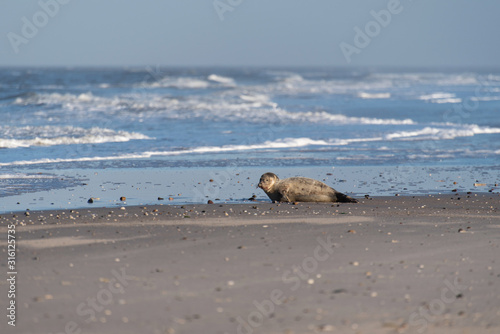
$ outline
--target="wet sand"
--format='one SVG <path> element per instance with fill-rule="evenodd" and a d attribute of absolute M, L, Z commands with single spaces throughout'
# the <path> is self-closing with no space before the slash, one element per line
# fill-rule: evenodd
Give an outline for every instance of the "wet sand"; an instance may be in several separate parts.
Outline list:
<path fill-rule="evenodd" d="M 409 196 L 362 198 L 359 204 L 274 204 L 266 202 L 172 206 L 144 206 L 56 211 L 32 211 L 1 215 L 2 271 L 7 272 L 7 226 L 14 223 L 17 237 L 16 327 L 9 326 L 5 315 L 0 325 L 1 333 L 380 333 L 500 333 L 500 196 L 496 194 L 458 194 L 414 197 Z M 2 300 L 6 300 L 8 285 L 5 279 L 0 284 Z"/>

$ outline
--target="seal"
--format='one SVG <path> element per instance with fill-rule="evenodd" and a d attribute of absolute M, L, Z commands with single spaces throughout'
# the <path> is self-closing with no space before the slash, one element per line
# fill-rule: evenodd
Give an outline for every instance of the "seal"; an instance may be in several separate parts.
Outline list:
<path fill-rule="evenodd" d="M 358 203 L 357 200 L 337 191 L 336 190 L 321 182 L 310 178 L 300 177 L 293 177 L 281 180 L 273 173 L 266 173 L 261 176 L 258 186 L 260 188 L 264 191 L 273 202 L 330 202 L 353 203 Z"/>

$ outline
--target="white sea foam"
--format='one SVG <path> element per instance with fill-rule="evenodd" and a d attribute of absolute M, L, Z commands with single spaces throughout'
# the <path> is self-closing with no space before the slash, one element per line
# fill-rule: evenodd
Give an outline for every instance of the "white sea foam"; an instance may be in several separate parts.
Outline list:
<path fill-rule="evenodd" d="M 235 86 L 236 84 L 233 78 L 227 77 L 222 76 L 214 74 L 210 74 L 207 79 L 210 81 L 216 82 L 227 86 Z"/>
<path fill-rule="evenodd" d="M 447 140 L 459 137 L 470 137 L 479 134 L 491 134 L 500 133 L 500 128 L 480 127 L 482 126 L 474 125 L 466 125 L 449 128 L 444 128 L 426 127 L 420 130 L 408 131 L 400 131 L 385 135 L 384 138 L 390 140 L 394 139 L 405 140 Z"/>
<path fill-rule="evenodd" d="M 335 80 L 306 80 L 308 79 L 290 77 L 285 80 L 270 84 L 252 88 L 258 92 L 276 94 L 298 95 L 307 94 L 330 94 L 334 95 L 345 94 L 351 94 L 356 95 L 359 91 L 372 90 L 387 90 L 392 87 L 392 83 L 388 82 L 372 82 L 368 83 L 355 81 Z"/>
<path fill-rule="evenodd" d="M 263 104 L 269 104 L 271 99 L 269 95 L 263 94 L 242 94 L 238 96 L 241 98 L 239 99 L 241 99 L 248 102 L 259 102 Z"/>
<path fill-rule="evenodd" d="M 475 85 L 479 84 L 477 74 L 471 73 L 464 73 L 460 74 L 452 73 L 430 73 L 374 73 L 370 75 L 371 78 L 378 81 L 387 80 L 399 86 L 403 85 L 408 86 L 425 84 L 429 84 L 441 86 L 452 86 Z"/>
<path fill-rule="evenodd" d="M 111 98 L 97 97 L 90 93 L 76 95 L 70 94 L 38 94 L 28 97 L 20 97 L 16 100 L 16 104 L 29 105 L 43 104 L 56 105 L 62 104 L 63 108 L 73 111 L 80 111 L 79 117 L 88 118 L 90 111 L 105 111 L 114 113 L 124 109 L 138 111 L 134 114 L 127 114 L 128 117 L 155 117 L 160 116 L 172 119 L 186 119 L 199 118 L 208 120 L 235 121 L 243 121 L 255 123 L 263 122 L 286 123 L 294 122 L 321 123 L 329 123 L 334 125 L 353 124 L 398 125 L 416 124 L 412 119 L 385 119 L 362 117 L 351 117 L 340 114 L 333 114 L 322 111 L 316 111 L 292 112 L 278 107 L 268 94 L 251 92 L 236 94 L 223 94 L 215 97 L 199 96 L 194 96 L 184 100 L 174 99 L 162 96 L 136 93 L 125 96 Z"/>
<path fill-rule="evenodd" d="M 462 101 L 462 99 L 460 98 L 449 98 L 447 99 L 443 99 L 431 100 L 432 103 L 436 103 L 440 104 L 447 103 L 461 103 Z"/>
<path fill-rule="evenodd" d="M 14 103 L 20 105 L 38 105 L 42 104 L 54 106 L 60 105 L 62 109 L 81 113 L 76 113 L 72 114 L 86 119 L 90 116 L 89 112 L 106 112 L 112 114 L 116 114 L 123 110 L 132 111 L 136 111 L 162 109 L 171 109 L 179 107 L 179 100 L 172 98 L 150 94 L 140 91 L 121 96 L 115 96 L 111 98 L 96 96 L 90 92 L 79 94 L 61 94 L 57 93 L 45 94 L 35 94 L 23 97 L 18 97 Z M 38 115 L 43 116 L 49 113 L 46 111 L 37 111 Z"/>
<path fill-rule="evenodd" d="M 340 114 L 332 114 L 322 111 L 324 112 L 303 112 L 293 113 L 285 112 L 290 114 L 289 117 L 297 119 L 301 121 L 307 121 L 315 123 L 319 123 L 328 122 L 336 125 L 359 124 L 386 125 L 406 125 L 415 124 L 414 120 L 408 119 L 385 119 L 362 117 L 351 117 Z"/>
<path fill-rule="evenodd" d="M 91 157 L 71 158 L 41 159 L 26 161 L 19 161 L 4 163 L 0 163 L 0 166 L 27 165 L 55 163 L 70 162 L 80 162 L 103 161 L 115 160 L 142 159 L 158 156 L 173 156 L 193 154 L 214 153 L 223 153 L 239 151 L 270 149 L 296 148 L 310 146 L 326 146 L 345 145 L 349 142 L 345 140 L 316 140 L 309 138 L 286 138 L 273 141 L 267 141 L 260 144 L 238 145 L 210 146 L 204 146 L 183 150 L 161 151 L 150 151 L 138 153 L 125 154 L 113 156 Z"/>
<path fill-rule="evenodd" d="M 391 97 L 391 94 L 389 93 L 374 93 L 360 92 L 356 95 L 360 98 L 365 99 L 387 99 Z"/>
<path fill-rule="evenodd" d="M 437 92 L 435 93 L 429 94 L 420 96 L 419 99 L 424 100 L 434 100 L 443 99 L 454 98 L 455 96 L 455 94 L 451 93 Z"/>
<path fill-rule="evenodd" d="M 444 86 L 477 85 L 481 83 L 478 80 L 477 75 L 472 73 L 468 73 L 470 74 L 442 74 L 441 78 L 437 77 L 437 80 L 434 82 L 438 85 Z M 432 79 L 430 81 L 432 84 Z"/>
<path fill-rule="evenodd" d="M 458 137 L 471 136 L 478 134 L 485 134 L 500 133 L 500 128 L 481 127 L 476 125 L 468 125 L 461 128 L 438 128 L 426 127 L 420 130 L 408 131 L 399 131 L 383 136 L 340 139 L 336 138 L 329 139 L 293 138 L 286 138 L 255 144 L 227 145 L 221 146 L 202 146 L 181 150 L 159 151 L 150 151 L 110 156 L 72 158 L 42 159 L 1 163 L 0 166 L 27 165 L 69 162 L 89 162 L 118 160 L 141 159 L 146 159 L 154 157 L 169 156 L 175 156 L 195 154 L 214 154 L 243 151 L 260 150 L 286 149 L 291 148 L 302 148 L 312 146 L 344 146 L 355 143 L 395 140 L 407 141 L 422 140 L 446 140 Z M 500 155 L 500 150 L 483 150 L 480 152 L 472 152 L 467 149 L 460 149 L 455 152 L 446 152 L 440 153 L 444 158 L 450 155 L 461 153 L 465 155 L 477 154 L 492 155 Z M 437 152 L 429 152 L 429 158 Z M 389 154 L 386 156 L 393 156 L 393 154 Z M 387 147 L 382 147 L 385 151 Z"/>
<path fill-rule="evenodd" d="M 293 73 L 294 74 L 289 74 L 285 76 L 282 80 L 282 82 L 287 83 L 294 83 L 301 82 L 305 81 L 303 77 L 301 75 Z"/>
<path fill-rule="evenodd" d="M 221 85 L 227 87 L 232 87 L 237 86 L 233 78 L 223 76 L 215 74 L 211 74 L 205 78 L 191 77 L 181 77 L 167 76 L 157 80 L 150 82 L 142 82 L 135 87 L 142 88 L 166 88 L 189 89 L 205 89 L 215 85 L 215 87 L 220 87 Z"/>
<path fill-rule="evenodd" d="M 123 100 L 117 97 L 109 98 L 95 96 L 90 92 L 86 92 L 88 93 L 74 94 L 65 93 L 67 94 L 54 93 L 44 94 L 34 94 L 27 96 L 15 98 L 14 104 L 21 105 L 39 105 L 43 104 L 48 105 L 61 105 L 62 109 L 73 110 L 84 110 L 88 113 L 89 111 L 114 110 L 120 110 L 126 107 L 134 101 Z"/>
<path fill-rule="evenodd" d="M 476 74 L 417 73 L 377 73 L 367 74 L 361 81 L 357 78 L 348 78 L 313 80 L 308 79 L 292 72 L 271 72 L 280 80 L 270 84 L 253 88 L 257 91 L 275 94 L 287 94 L 291 95 L 308 94 L 351 94 L 356 95 L 360 92 L 375 91 L 379 91 L 388 92 L 402 88 L 409 89 L 426 85 L 449 87 L 480 84 Z M 451 99 L 447 102 L 443 100 L 434 103 L 459 103 Z"/>
<path fill-rule="evenodd" d="M 418 99 L 423 100 L 433 103 L 441 104 L 444 103 L 461 103 L 462 99 L 461 98 L 457 98 L 455 94 L 449 93 L 439 92 L 438 92 L 426 95 L 421 95 Z"/>
<path fill-rule="evenodd" d="M 406 158 L 413 160 L 432 159 L 447 159 L 455 157 L 455 155 L 451 154 L 410 154 L 406 156 L 408 157 Z"/>
<path fill-rule="evenodd" d="M 412 119 L 384 119 L 364 117 L 352 117 L 341 114 L 333 114 L 323 111 L 292 112 L 281 108 L 276 107 L 275 103 L 264 100 L 249 100 L 242 96 L 243 102 L 235 103 L 224 100 L 210 103 L 207 102 L 191 103 L 189 108 L 185 102 L 178 106 L 182 106 L 182 113 L 172 110 L 163 110 L 159 112 L 165 116 L 175 119 L 183 119 L 200 118 L 210 120 L 241 121 L 256 123 L 269 123 L 269 122 L 282 124 L 291 123 L 316 123 L 337 125 L 358 124 L 387 125 L 403 125 L 416 124 Z"/>
<path fill-rule="evenodd" d="M 35 174 L 37 175 L 31 174 L 27 174 L 18 173 L 14 174 L 0 174 L 0 179 L 53 179 L 58 177 L 53 175 L 49 175 Z"/>
<path fill-rule="evenodd" d="M 269 95 L 263 94 L 239 94 L 237 101 L 231 96 L 228 97 L 224 95 L 220 97 L 211 99 L 205 98 L 193 98 L 181 101 L 177 100 L 158 98 L 150 99 L 147 104 L 137 104 L 133 106 L 145 111 L 141 115 L 147 117 L 149 116 L 154 117 L 159 115 L 172 119 L 189 119 L 198 118 L 207 120 L 224 121 L 230 121 L 258 123 L 267 123 L 271 122 L 281 124 L 302 122 L 303 123 L 317 123 L 337 125 L 354 124 L 391 125 L 403 125 L 416 124 L 412 119 L 391 119 L 360 117 L 352 117 L 340 114 L 333 114 L 323 111 L 314 111 L 293 112 L 277 107 L 277 104 L 271 101 Z"/>
<path fill-rule="evenodd" d="M 211 86 L 209 82 L 198 78 L 186 77 L 165 77 L 161 79 L 153 82 L 146 83 L 142 83 L 137 87 L 144 88 L 168 88 L 189 89 L 205 89 Z"/>
<path fill-rule="evenodd" d="M 111 142 L 124 142 L 132 140 L 142 140 L 151 138 L 142 134 L 138 133 L 122 131 L 117 131 L 95 127 L 88 129 L 70 126 L 56 127 L 58 126 L 40 126 L 36 127 L 30 126 L 24 127 L 0 127 L 0 134 L 8 138 L 0 138 L 0 148 L 16 148 L 21 147 L 44 146 L 83 144 L 97 144 Z"/>

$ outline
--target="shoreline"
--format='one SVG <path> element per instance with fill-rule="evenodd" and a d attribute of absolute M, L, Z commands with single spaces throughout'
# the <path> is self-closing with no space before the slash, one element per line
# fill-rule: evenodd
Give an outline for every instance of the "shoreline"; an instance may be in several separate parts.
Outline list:
<path fill-rule="evenodd" d="M 4 233 L 9 224 L 15 225 L 17 241 L 18 329 L 25 333 L 64 332 L 65 326 L 88 333 L 207 333 L 293 333 L 497 333 L 500 329 L 500 299 L 494 291 L 500 291 L 500 267 L 498 261 L 500 246 L 500 196 L 496 194 L 457 194 L 436 196 L 405 196 L 362 198 L 359 203 L 286 203 L 254 202 L 242 204 L 219 204 L 135 206 L 70 210 L 32 211 L 0 215 L 0 232 Z M 6 282 L 0 284 L 2 295 L 6 294 Z M 7 247 L 6 240 L 0 240 L 2 250 Z"/>
<path fill-rule="evenodd" d="M 107 169 L 101 170 L 83 169 L 54 171 L 24 170 L 18 179 L 12 179 L 0 186 L 0 191 L 7 189 L 6 194 L 17 186 L 32 189 L 32 192 L 0 197 L 0 214 L 8 212 L 26 210 L 81 210 L 98 206 L 105 207 L 165 205 L 187 205 L 205 203 L 209 200 L 216 202 L 241 203 L 255 194 L 257 200 L 268 201 L 267 196 L 256 186 L 261 175 L 266 172 L 272 171 L 282 179 L 298 175 L 316 179 L 351 197 L 378 196 L 417 196 L 449 194 L 462 193 L 499 193 L 497 167 L 485 166 L 481 167 L 463 166 L 459 167 L 433 166 L 323 167 L 307 167 L 309 168 L 289 167 L 276 168 L 244 167 L 184 169 L 159 168 L 155 169 Z M 0 168 L 0 178 L 3 173 L 16 174 Z M 96 199 L 92 205 L 87 203 L 90 198 Z M 63 188 L 46 188 L 65 185 Z M 127 201 L 120 201 L 123 196 Z"/>
<path fill-rule="evenodd" d="M 284 217 L 279 215 L 286 212 L 296 217 L 310 217 L 311 210 L 320 209 L 313 216 L 322 217 L 330 215 L 348 215 L 368 216 L 372 215 L 366 209 L 373 209 L 385 204 L 392 203 L 402 205 L 403 207 L 389 207 L 385 215 L 402 215 L 419 214 L 419 210 L 426 208 L 427 216 L 443 216 L 447 215 L 446 209 L 451 209 L 459 214 L 466 214 L 470 209 L 483 210 L 487 213 L 495 212 L 494 206 L 488 207 L 484 205 L 491 203 L 496 205 L 500 204 L 500 193 L 461 193 L 457 192 L 449 194 L 428 195 L 376 196 L 355 197 L 360 203 L 316 203 L 312 202 L 278 203 L 273 203 L 269 200 L 244 200 L 240 202 L 230 202 L 218 201 L 208 204 L 159 204 L 139 205 L 115 204 L 111 206 L 91 206 L 67 209 L 29 210 L 17 210 L 0 213 L 0 219 L 21 218 L 35 225 L 34 218 L 43 221 L 49 219 L 50 223 L 56 222 L 53 218 L 62 221 L 66 219 L 78 221 L 86 217 L 105 214 L 128 222 L 138 218 L 158 220 L 189 218 L 193 219 L 214 218 L 254 218 L 253 216 L 269 218 L 277 218 Z M 422 208 L 418 206 L 419 202 L 425 203 Z M 246 215 L 242 214 L 241 210 L 245 210 Z M 254 210 L 253 214 L 247 210 Z M 288 209 L 299 210 L 293 212 Z M 344 210 L 350 212 L 338 212 Z M 60 218 L 54 218 L 57 214 Z M 22 219 L 18 221 L 25 223 Z"/>

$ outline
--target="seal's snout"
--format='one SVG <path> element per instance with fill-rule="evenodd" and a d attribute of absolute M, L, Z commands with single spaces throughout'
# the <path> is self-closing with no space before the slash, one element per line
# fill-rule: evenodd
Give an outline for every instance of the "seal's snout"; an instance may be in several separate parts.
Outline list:
<path fill-rule="evenodd" d="M 257 188 L 262 188 L 262 184 L 260 181 L 259 184 L 258 183 Z"/>

